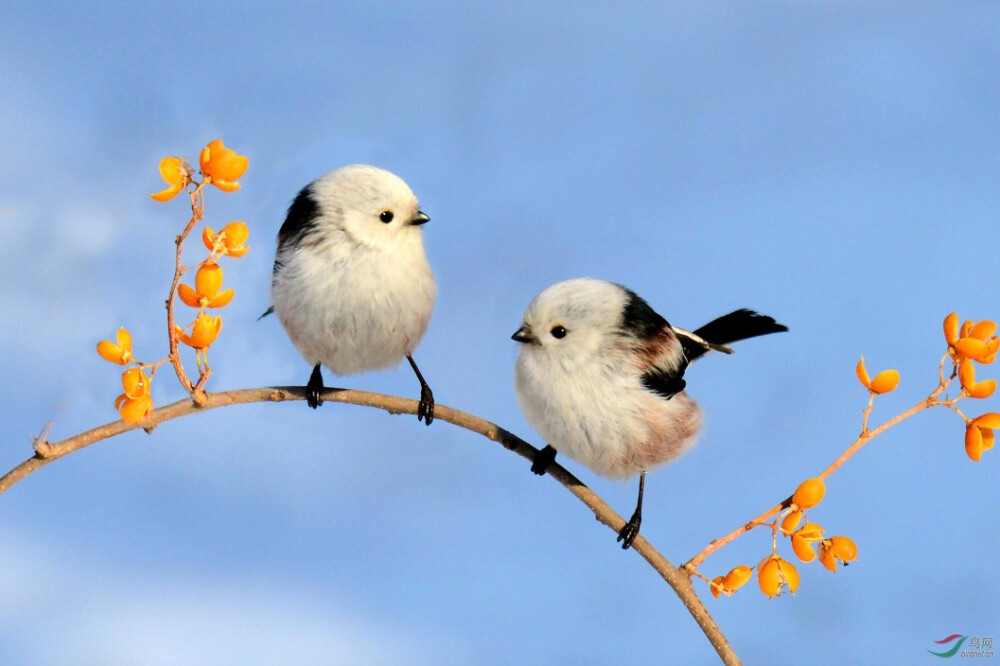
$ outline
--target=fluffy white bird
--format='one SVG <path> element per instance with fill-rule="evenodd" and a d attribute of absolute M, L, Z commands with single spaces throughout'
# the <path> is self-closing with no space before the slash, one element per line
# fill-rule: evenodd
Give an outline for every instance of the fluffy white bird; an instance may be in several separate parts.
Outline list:
<path fill-rule="evenodd" d="M 430 425 L 434 415 L 434 396 L 412 356 L 428 327 L 436 296 L 436 283 L 423 246 L 421 226 L 430 219 L 420 208 L 416 197 L 404 180 L 385 170 L 369 165 L 348 165 L 328 173 L 303 188 L 289 208 L 278 236 L 272 283 L 272 307 L 298 351 L 314 367 L 307 386 L 307 402 L 313 409 L 323 403 L 320 394 L 324 388 L 321 364 L 340 376 L 394 366 L 406 357 L 420 382 L 421 394 L 418 418 Z"/>
<path fill-rule="evenodd" d="M 684 373 L 689 364 L 710 350 L 732 353 L 726 344 L 748 338 L 788 330 L 772 318 L 742 308 L 691 332 L 672 326 L 635 293 L 619 284 L 586 278 L 558 282 L 539 293 L 527 307 L 521 327 L 511 338 L 521 343 L 515 373 L 516 396 L 527 419 L 549 444 L 536 455 L 531 471 L 542 475 L 559 451 L 601 475 L 617 479 L 640 475 L 638 500 L 634 514 L 617 536 L 623 548 L 629 548 L 640 529 L 645 472 L 674 459 L 694 443 L 701 424 L 701 410 L 685 391 Z"/>

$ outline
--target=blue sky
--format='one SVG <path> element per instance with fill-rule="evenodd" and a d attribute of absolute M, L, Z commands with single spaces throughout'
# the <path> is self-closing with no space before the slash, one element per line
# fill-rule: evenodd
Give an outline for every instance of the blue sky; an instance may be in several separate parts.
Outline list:
<path fill-rule="evenodd" d="M 309 371 L 274 320 L 255 321 L 266 307 L 274 238 L 289 202 L 304 183 L 341 164 L 368 161 L 406 178 L 432 219 L 424 238 L 441 287 L 434 319 L 416 357 L 441 402 L 491 419 L 541 445 L 517 408 L 512 387 L 515 330 L 527 301 L 553 281 L 587 275 L 628 284 L 675 324 L 692 328 L 736 307 L 754 307 L 789 325 L 789 334 L 741 343 L 733 357 L 708 357 L 688 372 L 689 391 L 706 410 L 706 428 L 696 449 L 648 478 L 643 534 L 676 563 L 776 502 L 829 463 L 858 434 L 865 395 L 853 373 L 862 352 L 871 370 L 899 368 L 901 388 L 877 402 L 874 425 L 923 398 L 935 385 L 943 317 L 1000 318 L 995 286 L 1000 160 L 1000 7 L 992 3 L 561 3 L 500 9 L 495 3 L 195 4 L 7 2 L 0 11 L 0 229 L 1 326 L 5 470 L 29 456 L 30 436 L 54 419 L 53 440 L 113 420 L 119 375 L 92 351 L 96 342 L 127 325 L 143 358 L 167 353 L 162 306 L 172 272 L 172 239 L 186 219 L 182 202 L 155 204 L 158 158 L 173 153 L 195 160 L 202 145 L 219 136 L 252 160 L 240 193 L 208 196 L 208 223 L 248 220 L 252 250 L 225 273 L 238 292 L 212 356 L 211 390 L 304 383 Z M 13 664 L 530 663 L 714 663 L 712 649 L 669 588 L 555 482 L 530 475 L 527 462 L 466 431 L 343 405 L 310 411 L 302 403 L 228 408 L 104 442 L 45 468 L 0 498 L 0 662 Z M 961 419 L 942 410 L 919 415 L 873 443 L 833 477 L 813 520 L 858 542 L 860 561 L 835 575 L 804 564 L 799 594 L 769 601 L 753 589 L 707 605 L 747 664 L 923 663 L 936 638 L 1000 635 L 995 566 L 1000 518 L 995 453 L 976 466 L 964 456 Z M 771 547 L 764 532 L 750 534 L 707 560 L 706 575 L 757 562 Z M 407 367 L 341 380 L 340 385 L 416 397 L 417 385 Z M 633 507 L 635 486 L 603 480 L 571 462 L 568 466 L 625 516 Z M 165 372 L 153 388 L 158 405 L 183 397 Z M 966 411 L 1000 411 L 996 398 Z"/>

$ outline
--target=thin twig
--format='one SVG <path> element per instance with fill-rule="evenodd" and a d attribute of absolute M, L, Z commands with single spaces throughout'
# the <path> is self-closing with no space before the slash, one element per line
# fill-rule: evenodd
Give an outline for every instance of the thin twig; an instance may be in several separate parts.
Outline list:
<path fill-rule="evenodd" d="M 0 493 L 6 492 L 14 484 L 40 468 L 85 447 L 123 433 L 141 428 L 149 432 L 160 423 L 208 409 L 230 405 L 305 399 L 304 387 L 265 387 L 203 394 L 200 403 L 187 399 L 156 409 L 139 425 L 128 425 L 121 421 L 112 422 L 47 446 L 45 454 L 38 453 L 17 466 L 0 479 Z M 695 591 L 688 573 L 673 565 L 640 534 L 632 544 L 632 549 L 642 556 L 675 592 L 695 620 L 718 654 L 723 663 L 729 666 L 741 664 L 739 658 Z M 435 418 L 482 435 L 529 460 L 533 460 L 538 449 L 500 426 L 474 415 L 437 404 L 435 408 Z M 548 466 L 547 472 L 589 508 L 598 520 L 617 534 L 626 521 L 595 493 L 559 464 L 554 462 Z M 325 390 L 322 397 L 324 401 L 345 403 L 381 409 L 393 414 L 417 414 L 419 401 L 388 395 L 334 388 Z"/>
<path fill-rule="evenodd" d="M 178 346 L 178 339 L 174 319 L 174 305 L 176 292 L 181 278 L 185 271 L 182 261 L 183 243 L 195 225 L 204 217 L 204 198 L 202 194 L 204 183 L 200 183 L 190 194 L 192 215 L 184 230 L 175 239 L 176 251 L 175 270 L 166 304 L 169 347 L 169 357 L 172 363 L 179 381 L 189 394 L 193 394 L 195 390 L 181 363 Z"/>
<path fill-rule="evenodd" d="M 48 436 L 54 425 L 55 421 L 49 421 L 39 434 L 32 438 L 32 445 L 37 455 L 47 455 L 51 449 L 51 447 L 47 440 Z"/>
<path fill-rule="evenodd" d="M 873 407 L 875 393 L 870 395 L 868 404 L 863 413 L 862 431 L 858 438 L 835 460 L 815 477 L 824 480 L 832 474 L 867 443 L 885 431 L 921 411 L 936 406 L 945 406 L 955 409 L 954 404 L 963 398 L 963 394 L 951 400 L 939 400 L 938 398 L 956 375 L 953 371 L 951 378 L 945 378 L 943 370 L 946 354 L 939 369 L 940 382 L 937 388 L 925 399 L 881 425 L 873 430 L 868 430 L 868 420 Z M 791 495 L 778 504 L 768 509 L 753 519 L 720 538 L 714 540 L 682 566 L 688 573 L 692 573 L 708 556 L 747 532 L 769 520 L 791 506 Z"/>

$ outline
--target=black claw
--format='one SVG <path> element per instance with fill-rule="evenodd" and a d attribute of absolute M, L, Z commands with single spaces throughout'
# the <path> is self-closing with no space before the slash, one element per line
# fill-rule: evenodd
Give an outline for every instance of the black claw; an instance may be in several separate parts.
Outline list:
<path fill-rule="evenodd" d="M 616 540 L 622 543 L 622 549 L 626 550 L 630 548 L 637 535 L 638 537 L 641 520 L 635 516 L 621 529 Z"/>
<path fill-rule="evenodd" d="M 306 399 L 308 406 L 314 409 L 318 408 L 324 402 L 321 395 L 325 388 L 323 381 L 320 364 L 317 364 L 314 368 L 306 387 Z"/>
<path fill-rule="evenodd" d="M 551 445 L 547 445 L 536 454 L 531 467 L 531 471 L 535 474 L 540 476 L 545 474 L 549 465 L 554 462 L 557 452 Z"/>
<path fill-rule="evenodd" d="M 428 385 L 424 384 L 421 388 L 421 396 L 418 408 L 418 421 L 423 420 L 428 427 L 434 420 L 434 410 L 435 404 L 432 391 Z"/>
<path fill-rule="evenodd" d="M 406 358 L 411 366 L 421 386 L 421 396 L 417 411 L 418 422 L 422 420 L 429 426 L 434 421 L 434 398 L 431 390 L 411 355 L 407 354 Z"/>
<path fill-rule="evenodd" d="M 644 491 L 645 471 L 640 474 L 639 488 L 636 508 L 632 516 L 619 532 L 617 541 L 622 543 L 622 549 L 626 550 L 630 548 L 639 533 L 641 523 L 642 511 L 642 504 Z"/>

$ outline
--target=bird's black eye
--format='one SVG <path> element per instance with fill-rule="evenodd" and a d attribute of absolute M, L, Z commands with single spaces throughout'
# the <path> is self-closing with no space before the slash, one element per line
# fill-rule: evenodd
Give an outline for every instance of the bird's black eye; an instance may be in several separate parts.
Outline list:
<path fill-rule="evenodd" d="M 389 210 L 386 210 L 381 213 L 379 217 L 382 222 L 387 224 L 392 222 L 394 218 L 393 212 Z"/>
<path fill-rule="evenodd" d="M 561 325 L 557 325 L 552 328 L 550 332 L 553 337 L 557 339 L 561 339 L 565 337 L 568 331 Z"/>

